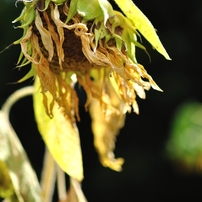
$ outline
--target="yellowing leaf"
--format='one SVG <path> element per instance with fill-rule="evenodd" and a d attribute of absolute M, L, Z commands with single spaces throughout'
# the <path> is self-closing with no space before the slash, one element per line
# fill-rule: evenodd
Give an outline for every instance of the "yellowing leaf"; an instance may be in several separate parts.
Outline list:
<path fill-rule="evenodd" d="M 43 200 L 39 183 L 36 175 L 30 164 L 26 154 L 15 132 L 9 122 L 7 114 L 2 111 L 0 111 L 0 161 L 4 162 L 8 170 L 17 199 L 20 202 L 42 202 Z"/>
<path fill-rule="evenodd" d="M 5 198 L 11 198 L 14 194 L 14 190 L 11 179 L 9 173 L 8 169 L 5 163 L 0 159 L 0 197 Z"/>
<path fill-rule="evenodd" d="M 167 59 L 169 60 L 171 59 L 166 51 L 163 46 L 152 24 L 149 20 L 142 12 L 132 1 L 133 0 L 114 0 L 126 16 L 132 21 L 135 26 L 140 32 L 149 42 L 155 49 Z"/>
<path fill-rule="evenodd" d="M 77 127 L 71 123 L 71 121 L 66 119 L 63 114 L 57 103 L 54 103 L 53 110 L 53 119 L 47 116 L 45 108 L 43 104 L 43 96 L 40 90 L 40 84 L 38 79 L 36 79 L 35 82 L 34 105 L 35 116 L 37 122 L 38 128 L 45 142 L 45 143 L 53 157 L 58 164 L 67 174 L 76 179 L 80 181 L 83 179 L 83 170 L 80 143 L 79 135 Z M 48 91 L 46 94 L 48 101 L 52 101 L 52 96 Z"/>
<path fill-rule="evenodd" d="M 100 106 L 100 104 L 98 100 L 94 99 L 93 98 L 90 104 L 90 112 L 92 120 L 92 129 L 94 136 L 94 144 L 99 154 L 102 165 L 110 168 L 116 171 L 121 171 L 124 160 L 121 158 L 115 159 L 113 151 L 115 147 L 115 143 L 117 134 L 118 134 L 120 129 L 123 127 L 125 119 L 124 109 L 124 105 L 122 100 L 119 97 L 111 85 L 109 81 L 105 84 L 107 85 L 106 93 L 108 94 L 103 94 L 103 98 L 101 99 L 105 100 L 106 106 Z M 110 106 L 112 105 L 114 106 L 110 108 L 107 106 Z M 107 104 L 111 101 L 110 105 Z"/>

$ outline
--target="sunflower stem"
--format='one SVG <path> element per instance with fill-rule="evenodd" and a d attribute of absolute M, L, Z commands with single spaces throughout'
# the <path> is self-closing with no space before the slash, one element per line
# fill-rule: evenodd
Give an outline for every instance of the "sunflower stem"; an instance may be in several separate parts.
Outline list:
<path fill-rule="evenodd" d="M 44 202 L 51 202 L 53 197 L 55 185 L 56 177 L 56 164 L 52 156 L 47 148 L 46 148 L 44 157 L 43 168 L 41 178 L 41 186 L 44 198 Z"/>
<path fill-rule="evenodd" d="M 58 166 L 57 167 L 57 175 L 58 173 L 57 178 L 58 194 L 60 202 L 61 201 L 65 201 L 67 196 L 66 193 L 66 185 L 65 174 L 63 170 Z"/>
<path fill-rule="evenodd" d="M 10 111 L 13 105 L 20 99 L 26 96 L 31 95 L 32 95 L 34 91 L 34 87 L 32 86 L 28 86 L 30 87 L 25 87 L 18 90 L 11 94 L 3 105 L 2 107 L 2 111 L 9 116 Z"/>

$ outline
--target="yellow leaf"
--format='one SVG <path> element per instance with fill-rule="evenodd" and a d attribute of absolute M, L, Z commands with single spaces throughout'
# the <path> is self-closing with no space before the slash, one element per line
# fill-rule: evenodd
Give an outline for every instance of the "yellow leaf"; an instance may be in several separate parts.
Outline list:
<path fill-rule="evenodd" d="M 0 113 L 0 161 L 4 163 L 8 170 L 9 175 L 16 195 L 16 200 L 13 199 L 13 201 L 26 202 L 42 202 L 43 200 L 39 183 L 36 174 L 33 169 L 23 148 L 17 135 L 11 125 L 8 119 L 8 115 L 2 110 Z M 1 169 L 0 171 L 0 182 L 2 179 L 1 174 L 3 174 Z"/>
<path fill-rule="evenodd" d="M 99 154 L 100 158 L 100 160 L 103 166 L 108 167 L 116 171 L 121 171 L 124 160 L 121 158 L 115 159 L 113 151 L 115 147 L 115 143 L 117 134 L 118 134 L 120 129 L 124 126 L 125 116 L 125 111 L 124 109 L 125 105 L 113 88 L 110 83 L 106 81 L 106 94 L 103 94 L 103 95 L 102 99 L 105 101 L 106 105 L 102 106 L 100 106 L 100 102 L 93 98 L 90 104 L 90 112 L 92 120 L 92 129 L 94 136 L 94 144 Z M 114 107 L 109 107 L 109 106 L 113 106 Z"/>
<path fill-rule="evenodd" d="M 9 171 L 5 163 L 0 159 L 0 197 L 4 198 L 8 198 L 12 197 L 13 194 L 14 196 L 14 190 L 11 179 L 9 173 Z"/>
<path fill-rule="evenodd" d="M 126 16 L 132 21 L 135 26 L 140 32 L 149 42 L 159 53 L 163 55 L 166 59 L 171 60 L 171 59 L 166 51 L 163 46 L 152 24 L 149 20 L 142 12 L 132 1 L 133 0 L 114 0 Z"/>
<path fill-rule="evenodd" d="M 79 181 L 83 180 L 83 169 L 81 152 L 79 134 L 76 125 L 73 125 L 71 121 L 66 119 L 63 114 L 57 103 L 54 103 L 53 110 L 53 119 L 47 116 L 45 108 L 43 104 L 43 95 L 40 91 L 40 84 L 38 78 L 35 81 L 34 105 L 35 115 L 39 131 L 44 139 L 45 143 L 53 157 L 58 164 L 61 168 L 63 170 L 69 175 Z M 53 99 L 49 92 L 45 92 L 49 102 Z"/>

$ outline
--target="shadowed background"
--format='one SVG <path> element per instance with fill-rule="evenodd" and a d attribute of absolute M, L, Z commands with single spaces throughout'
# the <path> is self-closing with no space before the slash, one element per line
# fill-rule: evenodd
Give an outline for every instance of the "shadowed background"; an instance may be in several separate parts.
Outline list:
<path fill-rule="evenodd" d="M 154 51 L 144 38 L 143 43 L 147 48 L 152 60 L 150 64 L 149 57 L 141 50 L 137 50 L 137 60 L 141 63 L 156 82 L 164 91 L 163 94 L 152 89 L 148 92 L 146 100 L 138 99 L 140 111 L 140 116 L 132 113 L 127 115 L 125 126 L 120 132 L 117 140 L 115 153 L 117 157 L 123 157 L 125 160 L 122 173 L 118 173 L 106 168 L 102 167 L 99 162 L 97 154 L 93 146 L 93 136 L 91 130 L 91 123 L 89 115 L 83 108 L 84 93 L 80 90 L 81 102 L 80 112 L 82 121 L 78 123 L 80 133 L 83 156 L 85 178 L 83 182 L 83 190 L 89 202 L 109 202 L 114 201 L 119 202 L 126 201 L 130 202 L 137 201 L 201 201 L 202 195 L 202 177 L 197 173 L 186 173 L 176 168 L 172 162 L 167 157 L 165 153 L 165 147 L 166 143 L 169 138 L 171 122 L 175 112 L 179 105 L 188 100 L 193 100 L 202 101 L 201 84 L 201 54 L 202 16 L 202 1 L 197 0 L 187 3 L 177 0 L 172 0 L 168 1 L 164 0 L 147 1 L 135 0 L 136 4 L 150 20 L 156 29 L 159 36 L 164 46 L 172 59 L 172 61 L 166 61 L 161 55 Z M 39 177 L 40 177 L 44 148 L 43 142 L 36 128 L 36 124 L 34 118 L 31 97 L 27 97 L 18 102 L 12 109 L 11 114 L 11 121 L 29 157 L 31 162 Z M 31 80 L 25 82 L 21 84 L 8 84 L 19 80 L 29 69 L 28 65 L 20 70 L 15 68 L 20 51 L 20 45 L 11 47 L 0 54 L 0 105 L 2 105 L 7 97 L 18 88 L 32 84 Z M 19 3 L 16 9 L 14 0 L 0 0 L 0 50 L 2 50 L 14 41 L 20 38 L 22 34 L 22 30 L 13 28 L 12 21 L 19 16 L 22 9 L 22 3 Z"/>

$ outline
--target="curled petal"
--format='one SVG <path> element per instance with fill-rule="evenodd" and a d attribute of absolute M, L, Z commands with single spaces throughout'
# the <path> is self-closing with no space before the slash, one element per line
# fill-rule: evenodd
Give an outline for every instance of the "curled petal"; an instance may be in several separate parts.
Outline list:
<path fill-rule="evenodd" d="M 90 104 L 90 112 L 92 120 L 92 128 L 94 135 L 94 144 L 99 154 L 101 163 L 104 165 L 102 166 L 108 167 L 116 171 L 121 171 L 124 160 L 121 158 L 115 159 L 113 151 L 115 148 L 115 143 L 117 134 L 118 135 L 119 131 L 124 125 L 125 118 L 124 109 L 124 104 L 123 102 L 116 93 L 113 88 L 108 79 L 108 81 L 106 81 L 107 88 L 106 89 L 106 93 L 111 97 L 108 100 L 107 95 L 103 100 L 110 102 L 108 106 L 112 106 L 115 108 L 110 108 L 103 106 L 101 106 L 98 100 L 94 99 L 93 98 Z"/>
<path fill-rule="evenodd" d="M 41 36 L 42 41 L 45 48 L 48 51 L 49 55 L 48 60 L 51 61 L 53 57 L 54 51 L 53 42 L 51 37 L 51 33 L 47 30 L 44 27 L 38 11 L 36 9 L 36 14 L 35 23 L 36 27 L 38 30 Z"/>

